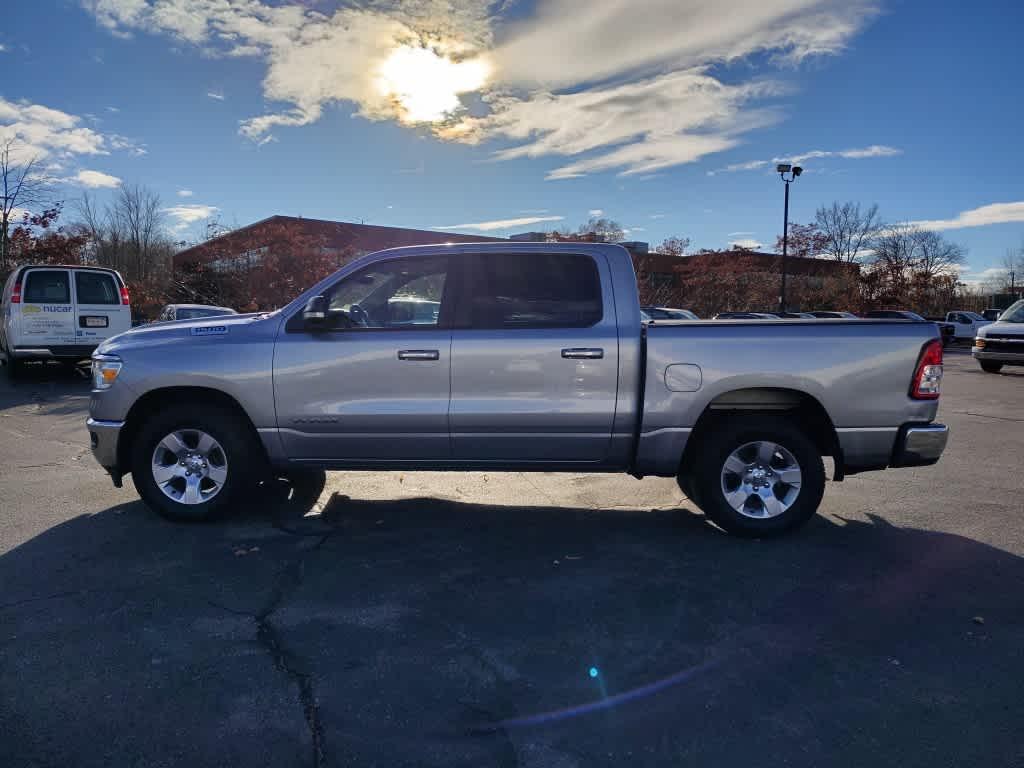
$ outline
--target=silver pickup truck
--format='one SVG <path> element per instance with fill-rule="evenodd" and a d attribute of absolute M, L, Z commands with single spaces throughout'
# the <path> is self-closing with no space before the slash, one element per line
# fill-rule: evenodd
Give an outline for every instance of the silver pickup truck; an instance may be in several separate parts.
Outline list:
<path fill-rule="evenodd" d="M 688 498 L 726 531 L 764 537 L 794 528 L 814 514 L 824 494 L 824 456 L 833 457 L 835 480 L 857 472 L 936 463 L 946 444 L 948 429 L 936 422 L 943 349 L 933 322 L 847 320 L 693 321 L 642 323 L 634 268 L 628 252 L 615 245 L 498 243 L 414 247 L 378 252 L 352 262 L 277 312 L 155 324 L 124 333 L 102 344 L 93 359 L 93 389 L 88 424 L 94 455 L 118 484 L 129 471 L 145 503 L 172 519 L 205 519 L 227 509 L 270 473 L 340 470 L 461 470 L 607 472 L 676 477 Z"/>

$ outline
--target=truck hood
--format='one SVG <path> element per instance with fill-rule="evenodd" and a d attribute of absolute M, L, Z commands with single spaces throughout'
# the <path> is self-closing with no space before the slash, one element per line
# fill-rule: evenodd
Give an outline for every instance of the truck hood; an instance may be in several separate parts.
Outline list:
<path fill-rule="evenodd" d="M 1024 323 L 1016 323 L 996 321 L 979 328 L 977 332 L 977 337 L 981 338 L 985 338 L 992 334 L 998 334 L 1001 336 L 1017 336 L 1024 337 Z"/>
<path fill-rule="evenodd" d="M 153 323 L 137 327 L 106 340 L 96 350 L 96 354 L 119 354 L 126 350 L 173 343 L 193 343 L 207 346 L 249 334 L 253 328 L 259 326 L 275 317 L 278 313 L 251 313 L 253 314 L 230 315 L 175 321 Z"/>

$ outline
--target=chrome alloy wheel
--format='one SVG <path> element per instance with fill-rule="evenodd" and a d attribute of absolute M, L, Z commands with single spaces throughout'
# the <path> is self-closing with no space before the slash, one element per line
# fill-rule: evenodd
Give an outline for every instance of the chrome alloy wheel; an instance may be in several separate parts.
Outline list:
<path fill-rule="evenodd" d="M 745 444 L 733 451 L 725 461 L 721 471 L 721 487 L 727 503 L 737 512 L 747 517 L 758 519 L 766 519 L 779 516 L 789 509 L 799 496 L 802 476 L 800 467 L 792 453 L 784 447 L 771 441 L 758 441 Z"/>
<path fill-rule="evenodd" d="M 226 454 L 220 444 L 211 436 L 201 430 L 191 429 L 181 429 L 167 435 L 157 445 L 153 453 L 151 464 L 152 476 L 157 486 L 167 497 L 181 504 L 194 505 L 209 501 L 221 491 L 227 478 L 228 467 Z"/>

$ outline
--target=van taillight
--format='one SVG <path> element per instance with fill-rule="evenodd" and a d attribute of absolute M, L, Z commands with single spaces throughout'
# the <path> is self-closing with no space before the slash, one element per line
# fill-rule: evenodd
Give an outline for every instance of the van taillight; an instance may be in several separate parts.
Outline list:
<path fill-rule="evenodd" d="M 913 399 L 926 400 L 938 399 L 940 393 L 940 387 L 943 374 L 943 349 L 941 341 L 937 339 L 933 339 L 924 346 L 914 374 L 910 395 Z"/>
<path fill-rule="evenodd" d="M 21 302 L 21 293 L 22 287 L 20 282 L 16 282 L 13 287 L 11 299 L 11 303 L 17 304 Z"/>
<path fill-rule="evenodd" d="M 126 286 L 122 285 L 120 288 L 121 305 L 130 305 L 129 293 Z"/>

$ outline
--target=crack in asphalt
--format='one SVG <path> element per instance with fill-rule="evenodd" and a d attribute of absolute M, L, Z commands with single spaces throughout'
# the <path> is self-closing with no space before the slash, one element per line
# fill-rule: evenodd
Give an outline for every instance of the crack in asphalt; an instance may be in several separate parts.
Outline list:
<path fill-rule="evenodd" d="M 257 626 L 257 638 L 270 654 L 276 668 L 293 680 L 298 689 L 298 696 L 312 741 L 312 765 L 316 768 L 324 765 L 325 755 L 323 739 L 323 727 L 311 673 L 303 670 L 296 655 L 287 649 L 278 630 L 272 625 L 271 618 L 282 605 L 287 596 L 302 583 L 306 558 L 320 549 L 331 537 L 332 533 L 326 533 L 314 545 L 303 552 L 283 571 L 273 595 L 266 605 L 252 618 Z"/>

